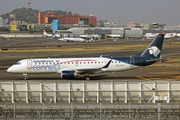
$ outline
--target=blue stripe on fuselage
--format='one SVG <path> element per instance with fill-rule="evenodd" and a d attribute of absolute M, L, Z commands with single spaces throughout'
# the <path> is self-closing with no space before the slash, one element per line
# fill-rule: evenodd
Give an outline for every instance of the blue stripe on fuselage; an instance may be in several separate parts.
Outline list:
<path fill-rule="evenodd" d="M 133 56 L 135 57 L 113 57 L 108 59 L 110 59 L 119 61 L 133 66 L 145 66 L 155 63 L 153 62 L 147 62 L 145 57 Z M 134 61 L 131 61 L 131 59 L 134 59 Z"/>

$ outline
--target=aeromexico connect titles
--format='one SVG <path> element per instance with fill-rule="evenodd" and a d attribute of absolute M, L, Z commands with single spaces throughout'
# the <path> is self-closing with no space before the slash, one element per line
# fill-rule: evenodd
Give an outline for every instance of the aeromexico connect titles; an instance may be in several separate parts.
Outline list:
<path fill-rule="evenodd" d="M 141 66 L 145 66 L 150 65 L 158 61 L 162 60 L 161 55 L 163 42 L 165 33 L 161 33 L 156 36 L 156 37 L 150 44 L 142 53 L 135 56 L 121 57 L 102 57 L 104 56 L 96 57 L 76 58 L 54 58 L 34 59 L 25 59 L 18 61 L 18 62 L 7 69 L 7 72 L 14 73 L 19 73 L 23 74 L 25 80 L 29 77 L 27 75 L 31 73 L 59 73 L 62 79 L 63 78 L 72 78 L 77 77 L 81 75 L 83 75 L 86 80 L 90 80 L 89 74 L 94 74 L 106 72 L 115 72 L 133 69 Z"/>

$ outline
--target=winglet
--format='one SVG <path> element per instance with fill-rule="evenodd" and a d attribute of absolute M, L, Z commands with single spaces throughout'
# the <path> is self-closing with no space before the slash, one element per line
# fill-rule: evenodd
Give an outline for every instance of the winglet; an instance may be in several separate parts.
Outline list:
<path fill-rule="evenodd" d="M 112 60 L 111 60 L 103 67 L 101 68 L 108 68 Z"/>

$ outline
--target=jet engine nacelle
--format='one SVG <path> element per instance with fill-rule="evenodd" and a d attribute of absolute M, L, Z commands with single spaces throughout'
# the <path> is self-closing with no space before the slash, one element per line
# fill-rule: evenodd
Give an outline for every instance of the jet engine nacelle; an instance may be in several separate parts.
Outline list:
<path fill-rule="evenodd" d="M 71 79 L 77 76 L 77 73 L 75 71 L 71 71 L 63 70 L 65 71 L 61 71 L 61 78 L 66 79 Z"/>

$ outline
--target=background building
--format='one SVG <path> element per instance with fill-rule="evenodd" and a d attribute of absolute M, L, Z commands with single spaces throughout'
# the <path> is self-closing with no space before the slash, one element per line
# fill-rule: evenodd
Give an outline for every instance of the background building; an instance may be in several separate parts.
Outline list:
<path fill-rule="evenodd" d="M 107 20 L 98 20 L 97 23 L 97 27 L 109 27 L 107 28 L 114 27 L 118 27 L 117 22 L 110 22 Z"/>
<path fill-rule="evenodd" d="M 117 23 L 115 22 L 104 22 L 104 27 L 118 27 Z"/>
<path fill-rule="evenodd" d="M 4 20 L 1 16 L 0 18 L 0 27 L 3 27 L 4 23 Z"/>
<path fill-rule="evenodd" d="M 52 20 L 57 19 L 59 24 L 71 24 L 69 25 L 77 24 L 81 21 L 83 21 L 83 24 L 86 25 L 96 26 L 96 16 L 90 15 L 92 16 L 82 16 L 78 14 L 73 14 L 75 15 L 68 14 L 58 15 L 53 11 L 49 11 L 51 12 L 38 12 L 38 24 L 51 24 Z"/>
<path fill-rule="evenodd" d="M 161 24 L 157 22 L 151 23 L 146 23 L 148 24 L 142 23 L 129 22 L 128 24 L 127 22 L 127 27 L 132 28 L 136 28 L 149 29 L 163 29 L 166 25 L 165 24 Z"/>

